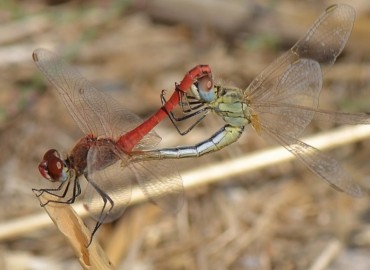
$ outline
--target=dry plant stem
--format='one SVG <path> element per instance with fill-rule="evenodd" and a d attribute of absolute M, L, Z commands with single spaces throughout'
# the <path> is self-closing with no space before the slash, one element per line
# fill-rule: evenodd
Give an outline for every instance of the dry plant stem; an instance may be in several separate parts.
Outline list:
<path fill-rule="evenodd" d="M 87 246 L 90 240 L 91 234 L 84 224 L 82 220 L 72 208 L 70 205 L 66 204 L 49 203 L 43 207 L 58 229 L 66 238 L 71 246 L 83 269 L 114 269 L 114 268 L 100 246 L 94 238 L 88 248 Z M 40 202 L 42 203 L 48 200 L 47 194 L 43 195 L 39 197 Z"/>
<path fill-rule="evenodd" d="M 182 173 L 183 180 L 185 189 L 203 185 L 220 181 L 231 176 L 238 175 L 253 171 L 286 161 L 294 159 L 294 156 L 290 154 L 287 150 L 282 147 L 277 147 L 263 150 L 224 162 L 216 163 L 211 166 L 205 167 Z M 307 138 L 302 140 L 322 150 L 329 149 L 352 143 L 366 139 L 370 137 L 370 125 L 361 125 L 357 126 L 345 126 Z M 27 217 L 20 218 L 0 224 L 0 240 L 12 238 L 39 229 L 50 226 L 51 222 L 46 215 L 38 214 Z M 142 202 L 145 198 L 138 188 L 133 188 L 131 204 Z M 79 215 L 83 217 L 89 215 L 80 203 L 76 203 L 73 207 Z"/>
<path fill-rule="evenodd" d="M 336 239 L 330 241 L 326 247 L 315 261 L 311 267 L 310 266 L 309 270 L 325 270 L 339 254 L 343 248 L 343 243 Z"/>

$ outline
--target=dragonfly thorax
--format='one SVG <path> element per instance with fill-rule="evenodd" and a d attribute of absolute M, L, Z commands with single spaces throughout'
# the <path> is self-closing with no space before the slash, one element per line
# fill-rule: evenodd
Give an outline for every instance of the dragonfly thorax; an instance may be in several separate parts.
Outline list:
<path fill-rule="evenodd" d="M 223 87 L 218 85 L 216 86 L 217 92 L 216 90 L 217 99 L 213 102 L 210 105 L 215 112 L 222 117 L 225 122 L 232 126 L 245 126 L 251 122 L 251 116 L 249 112 L 249 106 L 245 103 L 243 91 L 241 89 L 235 88 Z"/>
<path fill-rule="evenodd" d="M 80 139 L 80 140 L 71 151 L 68 160 L 68 165 L 75 170 L 78 176 L 87 173 L 87 160 L 90 159 L 90 166 L 97 170 L 101 170 L 114 163 L 119 159 L 116 149 L 115 143 L 111 139 L 102 137 L 96 137 L 92 135 L 88 135 Z M 93 150 L 95 154 L 88 153 Z M 88 158 L 88 155 L 93 155 L 93 157 Z"/>

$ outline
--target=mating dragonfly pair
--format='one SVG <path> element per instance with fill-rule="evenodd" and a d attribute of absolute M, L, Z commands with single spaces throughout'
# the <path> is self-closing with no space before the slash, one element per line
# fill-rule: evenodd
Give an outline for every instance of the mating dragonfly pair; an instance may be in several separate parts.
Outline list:
<path fill-rule="evenodd" d="M 298 139 L 298 138 L 314 117 L 346 124 L 370 124 L 369 115 L 360 113 L 344 113 L 318 110 L 319 95 L 322 87 L 322 65 L 331 66 L 343 49 L 350 35 L 355 17 L 355 10 L 347 5 L 335 5 L 328 8 L 314 23 L 303 38 L 258 75 L 246 89 L 233 88 L 214 84 L 211 69 L 206 65 L 197 66 L 188 72 L 167 102 L 162 94 L 162 106 L 159 111 L 143 123 L 136 115 L 127 111 L 115 100 L 97 90 L 73 68 L 48 50 L 36 49 L 33 54 L 34 62 L 55 88 L 71 114 L 85 135 L 77 143 L 67 157 L 63 158 L 57 150 L 52 149 L 46 152 L 39 166 L 39 170 L 43 177 L 51 181 L 60 183 L 56 189 L 33 189 L 37 196 L 47 193 L 53 198 L 47 202 L 72 204 L 81 193 L 79 178 L 83 175 L 88 183 L 84 197 L 84 204 L 97 223 L 92 232 L 92 237 L 103 222 L 112 221 L 121 215 L 129 203 L 131 194 L 131 178 L 135 179 L 148 199 L 168 212 L 177 212 L 183 204 L 184 194 L 181 178 L 169 163 L 170 159 L 195 157 L 216 151 L 238 140 L 247 124 L 251 124 L 258 134 L 283 146 L 300 160 L 311 170 L 337 189 L 355 197 L 362 196 L 362 190 L 336 160 Z M 181 134 L 186 134 L 198 123 L 202 121 L 211 110 L 219 116 L 227 123 L 210 138 L 194 146 L 187 146 L 174 148 L 154 149 L 160 139 L 152 129 L 168 115 L 177 128 L 176 121 L 188 118 L 195 119 L 193 126 Z M 178 105 L 182 106 L 184 114 L 181 118 L 176 118 L 171 111 Z"/>

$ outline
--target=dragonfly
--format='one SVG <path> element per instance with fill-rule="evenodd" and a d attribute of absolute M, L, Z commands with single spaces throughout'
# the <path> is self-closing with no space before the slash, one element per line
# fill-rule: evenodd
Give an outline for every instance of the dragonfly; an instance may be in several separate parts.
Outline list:
<path fill-rule="evenodd" d="M 216 83 L 212 89 L 192 87 L 189 94 L 204 107 L 199 108 L 205 115 L 212 111 L 226 122 L 223 127 L 208 139 L 196 145 L 171 148 L 166 148 L 151 150 L 139 151 L 131 157 L 131 162 L 154 159 L 169 159 L 193 157 L 198 157 L 221 149 L 237 141 L 242 134 L 246 126 L 250 124 L 259 135 L 270 141 L 276 142 L 284 147 L 301 161 L 314 173 L 325 180 L 334 188 L 351 196 L 358 197 L 362 195 L 362 188 L 352 180 L 351 175 L 333 158 L 325 154 L 316 148 L 301 141 L 299 137 L 314 117 L 343 124 L 370 124 L 369 115 L 362 113 L 353 113 L 326 111 L 318 109 L 319 97 L 322 86 L 322 67 L 332 65 L 342 51 L 351 33 L 355 17 L 355 10 L 349 5 L 341 4 L 328 7 L 325 11 L 313 24 L 305 35 L 291 48 L 261 72 L 250 84 L 246 89 L 224 86 Z M 173 114 L 169 113 L 170 119 L 176 124 Z"/>
<path fill-rule="evenodd" d="M 49 203 L 57 203 L 72 204 L 81 193 L 80 177 L 84 176 L 88 183 L 84 197 L 84 205 L 96 222 L 91 235 L 90 244 L 94 235 L 103 222 L 112 221 L 122 215 L 130 201 L 132 180 L 135 179 L 143 192 L 151 202 L 168 212 L 175 213 L 180 209 L 183 203 L 183 187 L 181 177 L 169 162 L 146 162 L 128 163 L 129 153 L 135 150 L 153 147 L 159 143 L 160 138 L 152 129 L 177 106 L 184 95 L 198 79 L 202 78 L 205 87 L 213 88 L 212 74 L 208 65 L 200 65 L 196 66 L 188 72 L 180 83 L 175 85 L 175 91 L 168 101 L 151 117 L 144 122 L 136 115 L 123 108 L 115 99 L 99 91 L 75 69 L 51 51 L 40 48 L 33 51 L 33 60 L 38 68 L 54 87 L 73 118 L 85 135 L 77 142 L 66 158 L 57 150 L 51 149 L 46 152 L 38 167 L 39 171 L 44 178 L 60 185 L 55 188 L 32 189 L 38 197 L 45 193 L 52 197 L 40 205 L 44 206 Z"/>

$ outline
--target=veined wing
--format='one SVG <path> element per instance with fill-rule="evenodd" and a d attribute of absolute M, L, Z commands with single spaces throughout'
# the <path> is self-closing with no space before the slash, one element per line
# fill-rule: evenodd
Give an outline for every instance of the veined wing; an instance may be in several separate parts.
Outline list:
<path fill-rule="evenodd" d="M 273 88 L 266 91 L 257 96 L 249 96 L 247 101 L 253 118 L 252 124 L 258 132 L 260 125 L 267 126 L 274 130 L 278 130 L 283 134 L 288 134 L 289 136 L 298 137 L 311 121 L 315 115 L 315 109 L 317 108 L 319 96 L 321 89 L 322 75 L 320 67 L 316 61 L 307 59 L 300 59 L 289 66 L 276 80 Z"/>
<path fill-rule="evenodd" d="M 148 160 L 150 161 L 138 162 L 129 164 L 129 166 L 135 173 L 141 189 L 148 199 L 153 203 L 157 205 L 166 212 L 173 213 L 177 213 L 182 208 L 184 201 L 184 190 L 181 177 L 170 160 Z"/>
<path fill-rule="evenodd" d="M 324 13 L 318 18 L 310 28 L 304 37 L 299 40 L 290 50 L 286 52 L 260 73 L 251 83 L 245 93 L 245 95 L 256 99 L 266 91 L 272 91 L 277 82 L 276 80 L 287 70 L 292 63 L 302 58 L 311 59 L 325 65 L 332 65 L 345 46 L 352 30 L 355 17 L 355 11 L 351 6 L 343 4 L 334 5 L 326 9 Z"/>
<path fill-rule="evenodd" d="M 328 121 L 336 123 L 344 124 L 349 125 L 361 125 L 370 124 L 370 115 L 365 113 L 360 113 L 342 112 L 338 112 L 322 110 L 314 110 L 315 114 L 315 119 L 320 120 Z"/>
<path fill-rule="evenodd" d="M 300 59 L 291 65 L 280 77 L 276 79 L 276 83 L 270 91 L 266 91 L 261 95 L 248 97 L 248 103 L 254 120 L 252 124 L 257 131 L 259 131 L 259 125 L 264 125 L 287 135 L 298 138 L 314 117 L 319 120 L 323 120 L 345 124 L 370 124 L 370 115 L 363 113 L 333 112 L 317 109 L 319 97 L 321 89 L 321 73 L 319 65 L 316 61 L 305 59 Z"/>
<path fill-rule="evenodd" d="M 261 129 L 265 136 L 270 138 L 283 146 L 300 160 L 313 172 L 327 181 L 332 186 L 338 190 L 346 193 L 351 196 L 356 197 L 362 196 L 362 190 L 360 186 L 354 183 L 349 173 L 345 171 L 338 161 L 327 155 L 315 148 L 295 138 L 285 134 L 280 133 L 278 130 L 271 129 L 266 126 L 262 126 Z"/>
<path fill-rule="evenodd" d="M 292 53 L 296 54 L 301 58 L 306 58 L 315 60 L 321 64 L 332 65 L 345 46 L 351 33 L 356 15 L 354 8 L 345 4 L 339 4 L 328 7 L 325 11 L 314 23 L 303 38 L 298 41 L 291 49 Z"/>
<path fill-rule="evenodd" d="M 129 131 L 141 123 L 140 118 L 134 114 L 122 108 L 120 104 L 108 95 L 99 91 L 73 67 L 68 64 L 52 52 L 42 48 L 34 50 L 33 57 L 35 63 L 40 70 L 56 89 L 60 97 L 68 109 L 71 115 L 81 129 L 86 134 L 93 134 L 96 136 L 106 136 L 114 138 L 125 132 Z"/>

